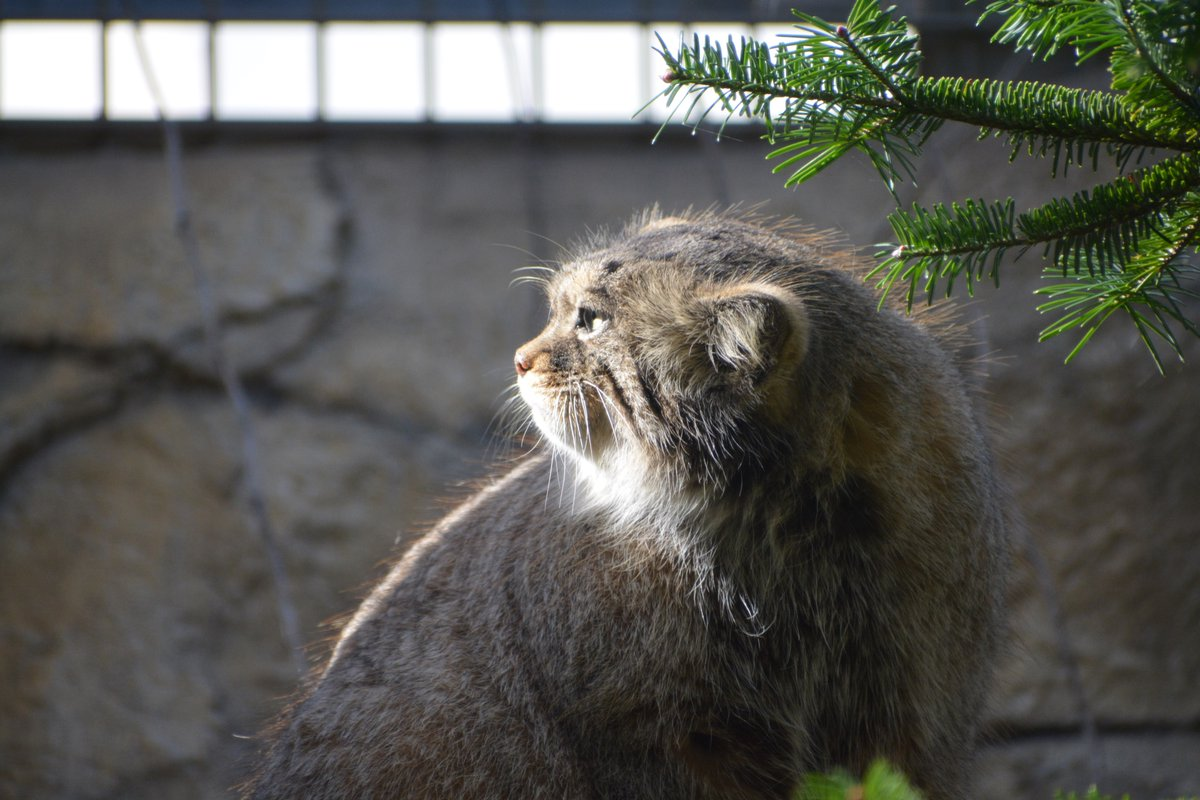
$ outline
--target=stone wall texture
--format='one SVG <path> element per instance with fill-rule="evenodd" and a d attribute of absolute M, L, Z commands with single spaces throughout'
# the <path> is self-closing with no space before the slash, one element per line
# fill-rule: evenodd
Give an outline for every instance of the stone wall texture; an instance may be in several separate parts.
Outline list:
<path fill-rule="evenodd" d="M 194 280 L 176 239 L 165 167 L 157 148 L 119 141 L 49 149 L 24 140 L 0 154 L 0 798 L 219 798 L 243 777 L 254 734 L 297 684 L 279 624 L 266 556 L 247 514 L 237 423 L 204 355 Z M 668 210 L 766 201 L 765 213 L 797 217 L 863 246 L 886 239 L 891 200 L 866 163 L 847 161 L 795 192 L 770 173 L 761 143 L 673 133 L 652 147 L 644 128 L 622 132 L 453 130 L 265 141 L 229 137 L 189 144 L 185 161 L 202 258 L 210 266 L 230 353 L 247 383 L 261 455 L 266 494 L 313 662 L 324 655 L 332 620 L 350 610 L 382 566 L 483 471 L 495 448 L 488 429 L 510 379 L 512 350 L 540 327 L 543 312 L 535 289 L 510 285 L 514 269 L 557 254 L 556 245 L 656 202 Z M 1069 366 L 1061 364 L 1070 342 L 1037 343 L 1037 259 L 1006 264 L 1002 288 L 983 287 L 962 312 L 986 367 L 998 449 L 1030 532 L 1016 546 L 1011 643 L 1002 661 L 980 771 L 979 798 L 1049 800 L 1055 788 L 1101 787 L 1140 800 L 1200 793 L 1200 350 L 1159 376 L 1129 327 L 1118 320 Z M 904 198 L 929 202 L 971 196 L 1035 200 L 1051 190 L 1047 166 L 1026 159 L 1010 169 L 1004 149 L 946 130 L 922 160 L 922 188 Z M 1076 662 L 1098 742 L 1090 751 L 1080 734 L 1081 704 L 1067 665 Z M 1064 629 L 1074 656 L 1062 657 Z"/>

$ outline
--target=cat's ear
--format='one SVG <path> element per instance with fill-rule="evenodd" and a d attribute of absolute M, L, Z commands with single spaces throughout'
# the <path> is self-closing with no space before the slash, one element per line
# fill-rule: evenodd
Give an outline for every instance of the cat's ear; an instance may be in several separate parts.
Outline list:
<path fill-rule="evenodd" d="M 778 364 L 799 360 L 807 346 L 807 321 L 800 303 L 797 299 L 773 287 L 756 284 L 746 284 L 732 287 L 724 287 L 718 292 L 701 299 L 705 333 L 703 343 L 709 364 L 718 375 L 737 381 L 760 382 L 774 371 Z"/>

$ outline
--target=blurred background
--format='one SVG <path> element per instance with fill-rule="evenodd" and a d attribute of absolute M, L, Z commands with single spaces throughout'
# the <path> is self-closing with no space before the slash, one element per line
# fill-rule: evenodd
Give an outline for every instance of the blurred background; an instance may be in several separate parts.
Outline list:
<path fill-rule="evenodd" d="M 666 210 L 763 203 L 762 213 L 797 217 L 858 247 L 888 240 L 891 199 L 866 160 L 847 159 L 793 192 L 771 173 L 759 127 L 735 123 L 717 140 L 715 118 L 695 132 L 674 123 L 650 144 L 667 111 L 659 104 L 635 115 L 662 87 L 656 32 L 672 47 L 685 35 L 773 38 L 790 30 L 789 4 L 767 0 L 421 0 L 314 2 L 279 0 L 0 0 L 0 798 L 220 798 L 245 776 L 256 733 L 298 685 L 289 637 L 310 644 L 304 659 L 315 664 L 327 654 L 330 620 L 348 612 L 399 551 L 485 470 L 498 445 L 488 426 L 511 379 L 511 355 L 545 320 L 536 288 L 510 284 L 516 268 L 558 258 L 573 239 L 656 203 Z M 1161 377 L 1130 327 L 1117 320 L 1067 367 L 1068 340 L 1037 345 L 1037 253 L 1005 266 L 1002 286 L 956 302 L 987 369 L 983 385 L 1004 467 L 1031 532 L 1017 543 L 1010 644 L 1001 662 L 980 765 L 979 798 L 1050 798 L 1056 788 L 1134 793 L 1134 800 L 1200 793 L 1200 381 L 1193 365 L 1170 364 Z M 1018 158 L 967 129 L 946 127 L 932 139 L 904 203 L 1015 196 L 1021 206 L 1088 183 L 1086 173 L 1051 182 L 1046 163 Z M 988 44 L 975 7 L 939 0 L 899 2 L 922 37 L 928 73 L 1107 85 L 1103 64 L 1038 63 Z M 809 0 L 802 9 L 837 20 L 851 3 Z"/>

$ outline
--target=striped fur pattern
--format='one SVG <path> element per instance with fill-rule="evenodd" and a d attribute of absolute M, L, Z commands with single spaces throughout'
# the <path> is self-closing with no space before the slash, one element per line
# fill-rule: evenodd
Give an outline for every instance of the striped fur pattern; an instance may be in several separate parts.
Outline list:
<path fill-rule="evenodd" d="M 543 444 L 493 479 L 407 552 L 346 625 L 330 661 L 270 733 L 260 772 L 246 789 L 246 797 L 787 798 L 805 772 L 839 766 L 861 771 L 874 757 L 889 757 L 933 800 L 968 797 L 971 754 L 1001 628 L 1008 513 L 977 414 L 939 332 L 877 305 L 847 256 L 818 236 L 722 213 L 641 217 L 619 234 L 591 242 L 543 280 L 551 312 L 547 328 L 515 353 L 518 395 Z"/>

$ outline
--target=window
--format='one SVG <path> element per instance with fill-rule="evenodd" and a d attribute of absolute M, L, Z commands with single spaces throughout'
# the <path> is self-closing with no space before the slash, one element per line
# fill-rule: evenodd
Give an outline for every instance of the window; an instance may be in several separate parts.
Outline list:
<path fill-rule="evenodd" d="M 156 106 L 143 63 L 148 63 L 167 115 L 179 120 L 366 121 L 626 123 L 662 120 L 666 112 L 658 106 L 633 117 L 661 88 L 656 32 L 671 45 L 693 32 L 721 39 L 753 35 L 768 39 L 788 27 L 786 11 L 779 3 L 738 0 L 608 0 L 528 0 L 340 0 L 336 4 L 279 0 L 139 0 L 133 4 L 148 21 L 110 20 L 97 15 L 125 5 L 92 0 L 3 0 L 0 7 L 9 18 L 0 19 L 0 119 L 153 120 Z M 766 19 L 763 5 L 780 21 L 758 25 L 712 21 L 748 13 Z M 673 17 L 707 20 L 693 25 L 668 21 Z M 497 9 L 521 21 L 497 22 Z M 213 6 L 223 13 L 219 18 L 203 16 Z M 535 4 L 542 16 L 525 13 Z M 140 28 L 141 53 L 134 27 Z"/>

